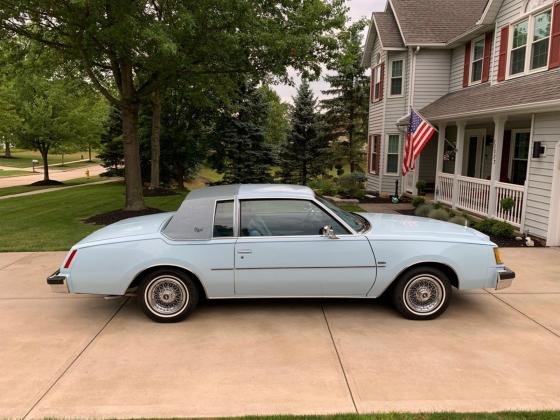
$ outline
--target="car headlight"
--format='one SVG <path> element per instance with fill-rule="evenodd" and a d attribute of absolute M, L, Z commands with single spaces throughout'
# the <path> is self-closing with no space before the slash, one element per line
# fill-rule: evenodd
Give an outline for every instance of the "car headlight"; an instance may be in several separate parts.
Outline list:
<path fill-rule="evenodd" d="M 500 255 L 499 249 L 498 247 L 494 247 L 493 249 L 496 263 L 498 265 L 503 265 L 503 262 Z"/>

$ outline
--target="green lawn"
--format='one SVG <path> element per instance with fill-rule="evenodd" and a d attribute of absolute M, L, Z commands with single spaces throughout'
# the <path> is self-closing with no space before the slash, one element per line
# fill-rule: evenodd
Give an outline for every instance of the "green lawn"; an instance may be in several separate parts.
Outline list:
<path fill-rule="evenodd" d="M 487 413 L 420 413 L 416 414 L 404 413 L 372 414 L 347 414 L 316 416 L 311 415 L 305 416 L 258 416 L 238 417 L 233 419 L 246 420 L 555 420 L 560 419 L 560 411 L 529 411 L 527 412 L 509 412 Z"/>
<path fill-rule="evenodd" d="M 35 159 L 39 161 L 38 166 L 42 166 L 42 159 L 40 153 L 36 151 L 25 150 L 21 149 L 12 149 L 12 158 L 6 158 L 2 155 L 0 158 L 0 166 L 8 166 L 16 168 L 23 168 L 32 167 L 32 160 Z M 88 150 L 79 152 L 67 154 L 64 155 L 64 161 L 69 162 L 88 158 Z M 48 159 L 49 165 L 54 164 L 61 163 L 63 157 L 59 154 L 49 154 Z M 96 152 L 92 151 L 92 158 L 95 158 Z"/>
<path fill-rule="evenodd" d="M 28 171 L 18 170 L 8 170 L 0 169 L 0 178 L 7 177 L 12 177 L 17 176 L 28 175 L 32 174 L 32 173 Z"/>
<path fill-rule="evenodd" d="M 94 176 L 89 178 L 85 177 L 65 181 L 64 184 L 59 185 L 43 186 L 32 186 L 28 185 L 8 187 L 0 188 L 0 197 L 8 195 L 18 194 L 33 191 L 52 188 L 59 188 L 61 187 L 77 185 L 95 182 L 110 179 L 105 177 Z"/>
<path fill-rule="evenodd" d="M 366 210 L 357 204 L 342 204 L 344 205 L 339 205 L 340 208 L 349 212 L 366 212 Z"/>
<path fill-rule="evenodd" d="M 0 213 L 2 217 L 2 227 L 0 237 L 0 252 L 7 251 L 32 251 L 65 250 L 88 234 L 99 228 L 99 226 L 84 224 L 82 220 L 94 215 L 120 209 L 124 204 L 124 186 L 120 183 L 93 185 L 29 196 L 0 200 Z M 184 198 L 184 195 L 157 197 L 146 197 L 146 203 L 149 207 L 153 207 L 169 211 L 176 210 Z"/>

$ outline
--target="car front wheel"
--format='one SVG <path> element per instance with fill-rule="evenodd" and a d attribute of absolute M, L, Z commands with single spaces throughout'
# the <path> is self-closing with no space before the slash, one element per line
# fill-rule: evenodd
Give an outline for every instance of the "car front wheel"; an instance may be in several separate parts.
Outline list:
<path fill-rule="evenodd" d="M 197 288 L 192 278 L 178 270 L 166 269 L 162 269 L 151 272 L 144 277 L 139 288 L 138 298 L 140 305 L 147 316 L 158 322 L 169 323 L 181 321 L 189 315 L 197 305 L 199 297 Z"/>
<path fill-rule="evenodd" d="M 447 275 L 441 270 L 431 267 L 426 266 L 412 269 L 400 277 L 393 291 L 393 303 L 397 310 L 406 318 L 416 320 L 425 320 L 437 318 L 447 309 L 451 294 L 451 284 Z"/>

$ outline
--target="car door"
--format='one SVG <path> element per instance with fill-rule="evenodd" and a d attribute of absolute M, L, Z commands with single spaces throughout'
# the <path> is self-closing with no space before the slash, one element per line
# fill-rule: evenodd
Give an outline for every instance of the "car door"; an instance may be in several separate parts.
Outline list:
<path fill-rule="evenodd" d="M 273 296 L 277 297 L 322 296 L 365 296 L 374 283 L 376 274 L 375 259 L 368 241 L 364 236 L 353 233 L 324 208 L 313 201 L 300 199 L 252 199 L 240 201 L 239 237 L 235 247 L 235 294 L 239 296 Z M 339 239 L 331 239 L 323 236 L 321 230 L 326 225 L 330 225 Z"/>

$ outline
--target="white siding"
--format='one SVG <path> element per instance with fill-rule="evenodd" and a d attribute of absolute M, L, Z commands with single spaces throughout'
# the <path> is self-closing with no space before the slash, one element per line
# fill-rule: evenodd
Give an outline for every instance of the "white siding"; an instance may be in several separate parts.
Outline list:
<path fill-rule="evenodd" d="M 368 133 L 371 135 L 381 135 L 383 130 L 383 118 L 384 108 L 383 101 L 376 102 L 369 102 L 369 112 Z M 370 191 L 376 192 L 380 191 L 380 182 L 381 182 L 379 174 L 373 174 L 367 173 L 367 190 Z M 382 51 L 379 39 L 377 37 L 374 43 L 370 66 L 377 64 L 375 61 L 378 54 L 381 54 L 381 61 L 383 61 L 385 53 Z"/>
<path fill-rule="evenodd" d="M 531 160 L 528 176 L 528 185 L 527 204 L 525 216 L 525 228 L 528 229 L 530 234 L 543 238 L 547 237 L 548 226 L 549 222 L 550 204 L 554 158 L 556 144 L 560 139 L 560 112 L 551 113 L 536 114 L 535 118 L 533 140 L 540 141 L 545 148 L 545 153 L 540 158 Z"/>
<path fill-rule="evenodd" d="M 448 93 L 450 84 L 451 60 L 451 50 L 434 50 L 421 50 L 416 56 L 416 65 L 414 87 L 414 103 L 413 105 L 415 109 L 420 109 L 444 95 Z"/>
<path fill-rule="evenodd" d="M 464 65 L 465 49 L 465 45 L 461 45 L 452 50 L 451 57 L 451 63 L 450 80 L 449 91 L 451 92 L 459 90 L 463 88 L 463 77 Z"/>
<path fill-rule="evenodd" d="M 497 82 L 498 60 L 500 49 L 501 28 L 516 19 L 520 15 L 525 4 L 526 0 L 504 0 L 497 16 L 496 21 L 493 58 L 492 59 L 493 64 L 491 82 L 496 83 Z"/>

